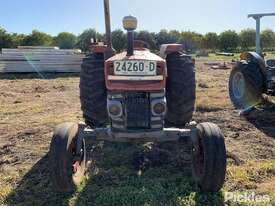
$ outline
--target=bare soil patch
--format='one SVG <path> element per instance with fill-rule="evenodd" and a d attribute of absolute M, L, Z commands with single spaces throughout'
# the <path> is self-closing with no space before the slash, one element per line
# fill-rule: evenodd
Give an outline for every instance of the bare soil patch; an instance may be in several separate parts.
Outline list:
<path fill-rule="evenodd" d="M 89 149 L 95 151 L 94 156 L 97 167 L 93 167 L 86 183 L 75 194 L 58 195 L 53 192 L 49 178 L 48 151 L 53 129 L 56 125 L 65 121 L 82 121 L 79 99 L 79 77 L 66 75 L 44 75 L 45 79 L 34 75 L 3 75 L 0 80 L 0 205 L 85 205 L 88 201 L 92 205 L 126 205 L 130 202 L 134 205 L 223 205 L 222 194 L 217 194 L 211 197 L 197 194 L 187 170 L 187 175 L 180 169 L 180 164 L 175 164 L 166 157 L 171 154 L 159 149 L 156 156 L 164 158 L 161 160 L 157 160 L 152 163 L 145 164 L 146 170 L 139 178 L 137 174 L 137 168 L 132 162 L 132 154 L 140 150 L 139 146 L 128 144 L 121 144 L 115 145 L 107 143 L 100 143 Z M 197 61 L 197 110 L 193 119 L 198 122 L 210 121 L 219 125 L 224 133 L 227 149 L 239 158 L 242 163 L 238 167 L 232 160 L 228 161 L 227 179 L 223 191 L 253 191 L 263 194 L 268 194 L 274 198 L 275 154 L 275 105 L 271 102 L 259 107 L 246 117 L 240 117 L 237 111 L 232 106 L 228 96 L 227 87 L 230 70 L 214 70 L 204 65 L 202 61 Z"/>

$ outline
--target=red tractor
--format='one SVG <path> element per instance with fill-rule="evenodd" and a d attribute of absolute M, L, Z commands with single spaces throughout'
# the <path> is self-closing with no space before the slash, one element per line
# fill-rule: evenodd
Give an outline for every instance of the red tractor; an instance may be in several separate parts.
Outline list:
<path fill-rule="evenodd" d="M 194 62 L 191 57 L 184 53 L 182 45 L 178 44 L 161 45 L 160 56 L 150 52 L 146 47 L 146 43 L 139 41 L 134 41 L 134 31 L 137 26 L 137 18 L 130 16 L 123 18 L 123 26 L 127 30 L 128 42 L 127 51 L 117 54 L 112 50 L 109 5 L 108 0 L 104 0 L 107 44 L 93 44 L 91 53 L 83 61 L 80 79 L 80 98 L 85 124 L 66 123 L 58 126 L 55 130 L 50 148 L 50 159 L 52 167 L 52 176 L 55 187 L 60 191 L 70 191 L 83 179 L 86 168 L 86 156 L 85 139 L 90 138 L 97 140 L 120 142 L 124 141 L 147 142 L 169 142 L 189 139 L 192 144 L 192 168 L 194 179 L 202 192 L 218 192 L 222 187 L 224 182 L 226 170 L 226 152 L 223 134 L 217 125 L 210 123 L 190 124 L 195 107 L 196 89 Z"/>

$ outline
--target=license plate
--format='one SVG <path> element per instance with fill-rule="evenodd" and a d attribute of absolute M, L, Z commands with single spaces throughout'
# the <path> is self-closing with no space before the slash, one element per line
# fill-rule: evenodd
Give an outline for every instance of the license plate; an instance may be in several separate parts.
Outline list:
<path fill-rule="evenodd" d="M 152 76 L 156 75 L 157 65 L 158 64 L 154 61 L 115 61 L 114 64 L 114 73 L 115 75 L 132 76 L 143 76 L 141 75 L 148 76 Z"/>

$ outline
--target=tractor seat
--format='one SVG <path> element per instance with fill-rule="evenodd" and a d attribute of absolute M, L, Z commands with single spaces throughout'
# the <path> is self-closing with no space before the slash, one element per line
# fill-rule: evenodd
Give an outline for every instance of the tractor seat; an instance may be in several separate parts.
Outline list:
<path fill-rule="evenodd" d="M 273 69 L 275 69 L 275 59 L 270 59 L 266 61 L 267 66 Z"/>

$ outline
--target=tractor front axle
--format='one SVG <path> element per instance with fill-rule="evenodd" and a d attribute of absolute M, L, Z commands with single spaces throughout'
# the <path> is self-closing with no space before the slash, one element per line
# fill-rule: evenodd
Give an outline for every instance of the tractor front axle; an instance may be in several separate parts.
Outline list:
<path fill-rule="evenodd" d="M 131 141 L 142 142 L 162 142 L 179 141 L 180 139 L 187 138 L 195 138 L 197 134 L 196 131 L 196 124 L 194 123 L 183 129 L 175 128 L 164 128 L 163 130 L 153 131 L 149 131 L 143 130 L 145 131 L 125 132 L 120 132 L 114 131 L 110 128 L 101 128 L 91 129 L 91 128 L 80 123 L 79 129 L 80 127 L 81 129 L 78 135 L 78 142 L 81 142 L 83 139 L 90 138 L 94 140 L 106 141 L 115 142 L 127 142 Z"/>

